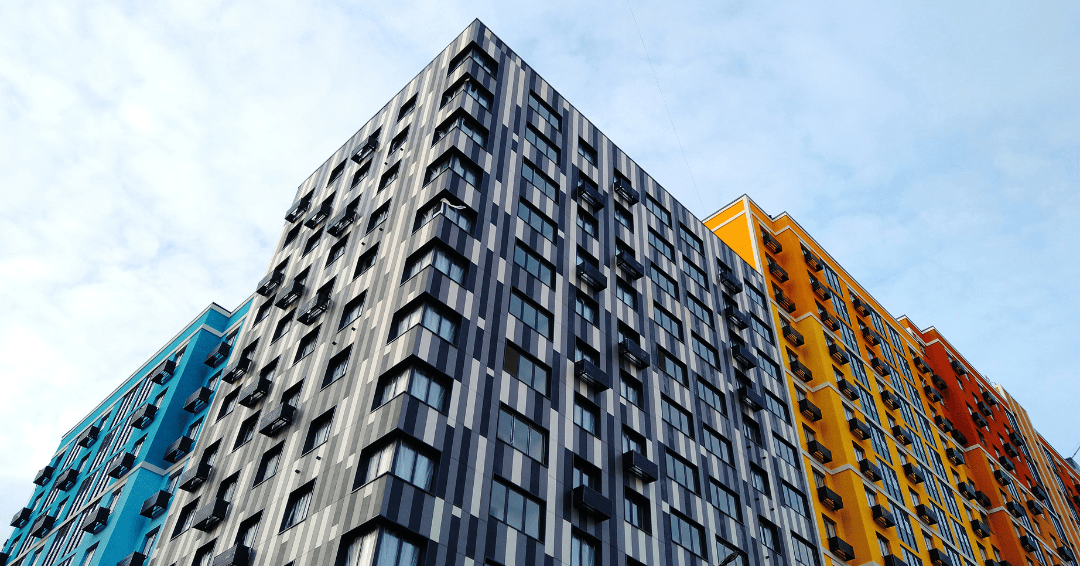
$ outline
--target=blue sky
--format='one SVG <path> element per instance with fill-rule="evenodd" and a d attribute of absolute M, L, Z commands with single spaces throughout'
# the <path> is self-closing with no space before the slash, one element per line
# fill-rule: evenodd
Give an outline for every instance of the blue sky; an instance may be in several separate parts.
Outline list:
<path fill-rule="evenodd" d="M 879 5 L 843 0 L 815 5 L 798 2 L 549 2 L 526 4 L 409 1 L 379 4 L 229 1 L 63 3 L 46 0 L 9 0 L 0 11 L 0 382 L 0 517 L 7 517 L 27 501 L 32 474 L 47 461 L 63 433 L 212 300 L 231 308 L 247 297 L 263 273 L 295 188 L 475 17 L 479 17 L 600 128 L 702 218 L 746 192 L 772 214 L 787 210 L 894 315 L 907 314 L 919 325 L 936 325 L 981 372 L 1003 385 L 1027 407 L 1038 429 L 1067 456 L 1080 444 L 1075 409 L 1080 403 L 1076 366 L 1080 219 L 1080 32 L 1074 4 L 1055 2 L 956 1 Z M 667 117 L 657 81 L 672 113 Z M 657 71 L 655 80 L 641 38 Z"/>

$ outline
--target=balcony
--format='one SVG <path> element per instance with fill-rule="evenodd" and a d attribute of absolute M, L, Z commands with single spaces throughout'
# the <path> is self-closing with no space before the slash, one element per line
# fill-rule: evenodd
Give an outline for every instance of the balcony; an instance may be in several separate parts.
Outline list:
<path fill-rule="evenodd" d="M 1012 515 L 1018 519 L 1027 515 L 1024 509 L 1021 505 L 1014 501 L 1008 501 L 1005 506 L 1007 511 Z"/>
<path fill-rule="evenodd" d="M 951 435 L 960 445 L 964 446 L 968 445 L 966 436 L 958 429 L 954 429 L 951 433 Z"/>
<path fill-rule="evenodd" d="M 170 380 L 174 375 L 176 367 L 175 361 L 167 359 L 158 364 L 150 373 L 151 381 L 158 384 L 163 384 Z"/>
<path fill-rule="evenodd" d="M 841 327 L 841 323 L 838 318 L 835 317 L 826 312 L 821 313 L 821 320 L 824 326 L 835 332 L 840 331 Z"/>
<path fill-rule="evenodd" d="M 758 363 L 757 359 L 749 350 L 745 345 L 734 343 L 731 346 L 731 351 L 733 359 L 744 367 L 750 368 L 757 367 Z"/>
<path fill-rule="evenodd" d="M 840 365 L 845 365 L 849 363 L 849 356 L 838 343 L 833 342 L 829 344 L 829 355 Z"/>
<path fill-rule="evenodd" d="M 820 502 L 826 507 L 834 511 L 837 511 L 843 508 L 843 501 L 840 495 L 826 486 L 817 487 L 817 494 Z"/>
<path fill-rule="evenodd" d="M 206 504 L 196 510 L 192 520 L 192 527 L 203 532 L 209 532 L 219 523 L 224 520 L 229 509 L 229 503 L 222 499 L 215 498 L 212 502 Z"/>
<path fill-rule="evenodd" d="M 998 405 L 998 401 L 995 395 L 989 391 L 983 391 L 981 396 L 986 403 L 992 407 Z"/>
<path fill-rule="evenodd" d="M 1003 486 L 1008 486 L 1012 484 L 1012 480 L 1006 473 L 1001 470 L 995 470 L 993 475 L 999 484 Z"/>
<path fill-rule="evenodd" d="M 830 463 L 833 459 L 831 451 L 818 441 L 814 440 L 807 443 L 807 451 L 822 463 Z"/>
<path fill-rule="evenodd" d="M 898 398 L 894 394 L 887 390 L 883 389 L 879 392 L 883 403 L 887 408 L 891 410 L 895 410 L 900 408 L 900 404 Z"/>
<path fill-rule="evenodd" d="M 989 509 L 992 507 L 992 503 L 988 496 L 983 492 L 979 490 L 975 490 L 975 501 L 984 508 Z"/>
<path fill-rule="evenodd" d="M 974 490 L 969 483 L 965 482 L 960 482 L 958 486 L 958 492 L 966 499 L 970 501 L 976 499 L 976 494 Z"/>
<path fill-rule="evenodd" d="M 921 357 L 916 356 L 912 359 L 917 370 L 921 373 L 928 373 L 931 371 L 929 367 Z"/>
<path fill-rule="evenodd" d="M 929 385 L 924 386 L 924 392 L 928 398 L 929 402 L 934 403 L 940 404 L 942 402 L 942 398 L 938 391 Z"/>
<path fill-rule="evenodd" d="M 231 345 L 226 342 L 221 342 L 210 352 L 204 362 L 204 364 L 212 368 L 215 368 L 223 362 L 227 358 L 231 351 Z"/>
<path fill-rule="evenodd" d="M 619 344 L 619 352 L 621 357 L 638 369 L 643 369 L 649 367 L 651 363 L 651 357 L 647 351 L 639 346 L 637 342 L 628 338 L 624 338 Z"/>
<path fill-rule="evenodd" d="M 606 289 L 608 284 L 607 279 L 600 270 L 600 269 L 588 262 L 582 261 L 576 265 L 576 272 L 578 279 L 584 282 L 595 291 L 600 291 Z"/>
<path fill-rule="evenodd" d="M 330 305 L 330 293 L 326 292 L 319 292 L 313 298 L 298 309 L 297 321 L 305 325 L 310 325 L 316 321 L 321 315 L 327 311 Z"/>
<path fill-rule="evenodd" d="M 636 451 L 631 450 L 626 452 L 622 455 L 622 462 L 625 470 L 630 473 L 637 476 L 645 483 L 651 483 L 657 481 L 659 472 L 657 464 L 650 461 L 642 454 Z"/>
<path fill-rule="evenodd" d="M 845 379 L 841 378 L 837 380 L 836 385 L 840 393 L 844 396 L 853 401 L 859 399 L 859 393 L 855 386 Z"/>
<path fill-rule="evenodd" d="M 890 554 L 883 557 L 883 562 L 884 566 L 908 566 L 902 559 Z"/>
<path fill-rule="evenodd" d="M 1032 487 L 1030 491 L 1034 495 L 1040 500 L 1044 502 L 1048 502 L 1048 496 L 1044 489 L 1040 486 L 1037 485 Z"/>
<path fill-rule="evenodd" d="M 639 279 L 644 275 L 644 266 L 635 259 L 632 254 L 622 251 L 617 254 L 616 259 L 616 264 L 625 274 L 632 281 Z"/>
<path fill-rule="evenodd" d="M 186 436 L 181 436 L 167 448 L 164 457 L 165 461 L 172 463 L 177 463 L 185 456 L 190 453 L 193 446 L 193 440 Z"/>
<path fill-rule="evenodd" d="M 947 447 L 945 451 L 946 456 L 949 461 L 953 464 L 958 466 L 966 464 L 965 458 L 962 452 L 951 447 Z"/>
<path fill-rule="evenodd" d="M 934 386 L 938 389 L 942 391 L 947 391 L 948 387 L 947 383 L 937 374 L 931 374 L 931 380 Z"/>
<path fill-rule="evenodd" d="M 212 390 L 206 387 L 200 387 L 187 398 L 183 406 L 184 410 L 193 414 L 198 412 L 208 406 L 212 395 Z"/>
<path fill-rule="evenodd" d="M 275 306 L 281 309 L 286 309 L 294 303 L 303 295 L 305 288 L 303 281 L 293 279 L 295 280 L 285 289 L 283 293 L 275 303 Z"/>
<path fill-rule="evenodd" d="M 776 254 L 782 252 L 783 248 L 779 241 L 771 234 L 763 229 L 762 228 L 761 232 L 764 245 L 773 253 Z"/>
<path fill-rule="evenodd" d="M 110 512 L 109 508 L 100 506 L 88 515 L 81 525 L 82 531 L 94 534 L 100 533 L 107 525 Z"/>
<path fill-rule="evenodd" d="M 606 196 L 601 193 L 588 182 L 580 182 L 575 192 L 575 197 L 579 200 L 584 202 L 595 210 L 600 210 L 606 205 Z"/>
<path fill-rule="evenodd" d="M 803 247 L 802 251 L 805 261 L 810 269 L 815 272 L 819 272 L 823 270 L 824 265 L 820 259 L 809 250 Z"/>
<path fill-rule="evenodd" d="M 327 233 L 335 237 L 340 238 L 352 223 L 356 221 L 358 215 L 355 211 L 345 208 L 347 209 L 332 219 L 326 229 Z"/>
<path fill-rule="evenodd" d="M 365 144 L 358 149 L 357 152 L 350 157 L 354 162 L 360 165 L 363 165 L 364 161 L 374 154 L 374 153 L 378 148 L 378 140 L 373 134 L 365 143 Z"/>
<path fill-rule="evenodd" d="M 954 566 L 944 551 L 934 548 L 928 550 L 928 554 L 931 562 L 934 566 Z"/>
<path fill-rule="evenodd" d="M 1066 561 L 1076 563 L 1076 558 L 1074 552 L 1069 547 L 1065 546 L 1060 546 L 1057 550 L 1058 554 Z"/>
<path fill-rule="evenodd" d="M 44 486 L 51 480 L 56 468 L 52 466 L 46 466 L 41 469 L 35 477 L 33 483 L 40 486 Z"/>
<path fill-rule="evenodd" d="M 784 323 L 782 327 L 782 333 L 787 340 L 795 346 L 802 346 L 805 342 L 804 337 L 797 331 L 788 324 Z"/>
<path fill-rule="evenodd" d="M 982 538 L 987 538 L 991 533 L 989 526 L 984 522 L 978 519 L 971 520 L 971 526 L 972 530 L 977 537 Z"/>
<path fill-rule="evenodd" d="M 1008 436 L 1011 442 L 1017 446 L 1022 446 L 1026 444 L 1022 436 L 1015 431 L 1011 431 Z"/>
<path fill-rule="evenodd" d="M 52 529 L 54 525 L 55 517 L 47 515 L 42 515 L 31 525 L 29 533 L 31 537 L 38 538 L 45 538 Z"/>
<path fill-rule="evenodd" d="M 988 427 L 988 421 L 977 413 L 972 413 L 971 417 L 976 426 L 980 428 L 987 429 Z"/>
<path fill-rule="evenodd" d="M 782 309 L 789 313 L 794 313 L 796 309 L 795 303 L 778 288 L 774 288 L 774 299 Z"/>
<path fill-rule="evenodd" d="M 1007 456 L 1003 455 L 998 457 L 998 461 L 1002 468 L 1009 472 L 1015 472 L 1015 466 L 1011 460 Z"/>
<path fill-rule="evenodd" d="M 911 445 L 913 441 L 910 433 L 900 424 L 898 424 L 893 426 L 891 431 L 896 441 L 905 446 Z"/>
<path fill-rule="evenodd" d="M 1012 444 L 1007 442 L 1003 444 L 1003 450 L 1009 457 L 1015 458 L 1019 456 L 1019 454 Z"/>
<path fill-rule="evenodd" d="M 279 405 L 262 418 L 259 424 L 259 432 L 264 435 L 269 437 L 273 437 L 290 426 L 295 419 L 296 409 L 291 405 L 283 403 Z"/>
<path fill-rule="evenodd" d="M 865 458 L 859 461 L 859 468 L 861 473 L 873 482 L 879 482 L 882 478 L 881 472 L 879 467 L 868 459 Z"/>
<path fill-rule="evenodd" d="M 816 280 L 813 280 L 811 283 L 812 290 L 816 296 L 820 299 L 824 301 L 830 300 L 832 297 L 832 293 L 830 289 Z"/>
<path fill-rule="evenodd" d="M 957 360 L 951 360 L 950 364 L 954 371 L 959 375 L 966 375 L 968 372 L 966 368 L 964 367 L 962 363 Z"/>
<path fill-rule="evenodd" d="M 827 542 L 830 552 L 845 562 L 852 560 L 855 556 L 853 547 L 848 543 L 837 536 L 829 537 Z"/>
<path fill-rule="evenodd" d="M 9 525 L 15 528 L 21 528 L 28 524 L 32 514 L 32 510 L 28 508 L 22 508 L 14 515 Z"/>
<path fill-rule="evenodd" d="M 1038 502 L 1034 500 L 1027 500 L 1027 507 L 1031 512 L 1032 514 L 1042 516 L 1045 508 Z"/>
<path fill-rule="evenodd" d="M 156 406 L 148 403 L 142 406 L 133 412 L 131 416 L 128 420 L 128 424 L 133 427 L 141 430 L 146 428 L 155 418 L 157 410 Z"/>
<path fill-rule="evenodd" d="M 789 366 L 793 374 L 795 375 L 805 382 L 809 382 L 812 381 L 813 377 L 811 370 L 797 359 L 793 359 L 789 362 Z"/>
<path fill-rule="evenodd" d="M 920 504 L 915 507 L 916 515 L 920 520 L 929 525 L 933 525 L 938 523 L 936 513 L 925 504 Z"/>
<path fill-rule="evenodd" d="M 726 270 L 719 270 L 719 279 L 721 284 L 733 295 L 738 295 L 743 289 L 742 282 L 732 273 Z"/>
<path fill-rule="evenodd" d="M 1035 552 L 1038 548 L 1037 543 L 1028 535 L 1020 536 L 1020 543 L 1023 549 L 1028 552 Z"/>
<path fill-rule="evenodd" d="M 976 407 L 981 414 L 987 417 L 992 416 L 992 411 L 988 405 L 981 401 L 976 402 Z"/>
<path fill-rule="evenodd" d="M 868 425 L 860 420 L 856 417 L 852 417 L 848 422 L 851 433 L 858 439 L 863 440 L 870 438 L 871 430 Z"/>
<path fill-rule="evenodd" d="M 302 199 L 289 209 L 285 217 L 285 220 L 291 223 L 296 221 L 302 217 L 307 211 L 310 205 L 309 201 L 305 199 Z"/>
<path fill-rule="evenodd" d="M 572 490 L 571 495 L 572 506 L 592 516 L 599 521 L 605 521 L 610 518 L 613 510 L 613 506 L 611 500 L 605 497 L 599 492 L 592 488 L 585 485 L 580 485 Z"/>
<path fill-rule="evenodd" d="M 98 438 L 100 431 L 100 427 L 91 425 L 91 426 L 86 428 L 76 441 L 76 445 L 82 447 L 90 447 Z"/>
<path fill-rule="evenodd" d="M 728 304 L 724 309 L 724 315 L 731 324 L 740 330 L 748 328 L 750 325 L 750 321 L 748 316 L 733 305 Z"/>
<path fill-rule="evenodd" d="M 269 393 L 273 383 L 267 378 L 260 376 L 259 378 L 242 388 L 238 402 L 245 407 L 252 408 L 259 404 Z"/>
<path fill-rule="evenodd" d="M 164 490 L 160 490 L 145 500 L 141 506 L 140 515 L 152 519 L 161 515 L 168 507 L 172 494 Z"/>
<path fill-rule="evenodd" d="M 789 277 L 786 271 L 770 257 L 766 256 L 769 271 L 775 278 L 781 282 L 785 282 L 788 281 Z"/>
<path fill-rule="evenodd" d="M 867 304 L 858 297 L 853 296 L 851 300 L 853 306 L 857 313 L 863 316 L 869 316 L 871 311 Z"/>
<path fill-rule="evenodd" d="M 214 558 L 212 562 L 212 566 L 248 566 L 251 558 L 251 551 L 249 547 L 240 544 L 236 544 Z"/>
<path fill-rule="evenodd" d="M 879 337 L 875 331 L 871 327 L 864 326 L 861 330 L 863 336 L 866 342 L 872 345 L 879 345 L 881 341 Z"/>
<path fill-rule="evenodd" d="M 266 297 L 272 296 L 282 283 L 284 279 L 284 274 L 280 271 L 275 270 L 275 271 L 267 275 L 260 281 L 256 290 L 259 295 Z"/>
<path fill-rule="evenodd" d="M 822 411 L 808 399 L 803 399 L 798 402 L 799 411 L 811 422 L 816 422 L 822 419 Z"/>
<path fill-rule="evenodd" d="M 129 472 L 135 466 L 135 454 L 128 452 L 114 458 L 110 466 L 107 471 L 107 475 L 114 478 L 120 478 Z"/>
<path fill-rule="evenodd" d="M 146 560 L 146 556 L 138 552 L 134 552 L 118 562 L 116 566 L 144 566 Z"/>
<path fill-rule="evenodd" d="M 78 474 L 77 470 L 70 468 L 60 473 L 56 478 L 54 486 L 57 490 L 66 491 L 75 485 Z"/>
<path fill-rule="evenodd" d="M 889 528 L 895 526 L 895 521 L 892 513 L 881 505 L 877 504 L 872 507 L 872 517 L 877 524 L 883 528 Z"/>
<path fill-rule="evenodd" d="M 304 224 L 306 227 L 314 229 L 327 219 L 332 212 L 332 201 L 328 199 L 310 213 L 305 220 Z"/>
<path fill-rule="evenodd" d="M 877 374 L 881 376 L 886 377 L 890 376 L 891 372 L 890 368 L 886 362 L 881 359 L 876 357 L 871 357 L 871 365 L 874 370 Z"/>
<path fill-rule="evenodd" d="M 251 369 L 253 362 L 251 358 L 243 357 L 235 362 L 222 376 L 222 380 L 231 384 L 236 382 L 249 372 Z"/>
<path fill-rule="evenodd" d="M 920 484 L 925 481 L 925 477 L 921 469 L 919 469 L 914 463 L 910 462 L 903 465 L 903 470 L 906 477 L 914 484 Z"/>
<path fill-rule="evenodd" d="M 746 407 L 755 412 L 762 410 L 766 406 L 765 399 L 750 386 L 747 385 L 739 387 L 738 394 L 740 400 Z"/>
<path fill-rule="evenodd" d="M 627 182 L 617 179 L 613 184 L 613 190 L 617 195 L 628 202 L 631 206 L 640 202 L 640 194 Z"/>
<path fill-rule="evenodd" d="M 948 433 L 952 432 L 955 428 L 949 419 L 939 414 L 940 415 L 935 415 L 934 420 L 935 423 L 943 432 Z"/>
<path fill-rule="evenodd" d="M 211 466 L 203 462 L 195 465 L 186 470 L 180 478 L 178 485 L 179 489 L 193 493 L 207 481 L 212 470 Z"/>
<path fill-rule="evenodd" d="M 575 362 L 574 368 L 576 377 L 584 382 L 588 383 L 600 390 L 605 390 L 610 389 L 612 382 L 610 376 L 601 370 L 598 366 L 587 360 L 582 359 Z"/>

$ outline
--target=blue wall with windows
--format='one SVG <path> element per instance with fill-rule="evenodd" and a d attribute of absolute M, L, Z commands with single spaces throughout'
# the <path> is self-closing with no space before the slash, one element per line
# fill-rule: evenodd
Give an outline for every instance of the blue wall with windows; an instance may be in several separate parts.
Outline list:
<path fill-rule="evenodd" d="M 228 360 L 237 356 L 231 345 L 250 306 L 250 299 L 232 312 L 212 303 L 60 440 L 58 451 L 36 477 L 37 488 L 24 509 L 11 519 L 14 530 L 0 553 L 0 566 L 112 566 L 135 552 L 149 556 L 166 513 L 140 514 L 146 501 L 164 491 L 170 494 L 189 457 L 167 453 L 183 435 L 195 440 Z M 205 386 L 212 396 L 205 403 L 185 407 L 188 400 Z M 158 497 L 167 507 L 168 495 Z"/>

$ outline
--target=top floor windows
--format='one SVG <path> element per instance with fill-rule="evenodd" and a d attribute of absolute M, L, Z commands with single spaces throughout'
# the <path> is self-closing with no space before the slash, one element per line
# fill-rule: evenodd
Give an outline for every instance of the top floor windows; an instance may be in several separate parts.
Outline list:
<path fill-rule="evenodd" d="M 680 224 L 679 236 L 688 249 L 694 250 L 700 254 L 704 255 L 704 244 L 702 240 L 695 235 L 684 225 Z"/>
<path fill-rule="evenodd" d="M 653 197 L 646 195 L 646 208 L 654 214 L 661 222 L 663 224 L 670 227 L 671 225 L 671 217 L 669 212 L 657 201 Z"/>
<path fill-rule="evenodd" d="M 578 154 L 584 158 L 588 162 L 594 166 L 597 166 L 598 158 L 596 150 L 589 144 L 582 139 L 579 138 L 578 147 Z"/>
<path fill-rule="evenodd" d="M 480 47 L 477 43 L 473 42 L 463 50 L 456 55 L 450 62 L 448 74 L 451 73 L 464 63 L 469 61 L 474 62 L 487 73 L 493 77 L 497 76 L 498 66 L 497 62 Z"/>

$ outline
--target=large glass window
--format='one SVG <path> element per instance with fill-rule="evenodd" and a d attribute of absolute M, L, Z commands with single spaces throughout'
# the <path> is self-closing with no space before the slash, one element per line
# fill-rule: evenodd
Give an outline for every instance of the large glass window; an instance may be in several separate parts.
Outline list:
<path fill-rule="evenodd" d="M 645 201 L 646 208 L 654 214 L 664 225 L 669 226 L 671 225 L 671 220 L 670 213 L 658 202 L 652 197 L 646 194 Z"/>
<path fill-rule="evenodd" d="M 457 316 L 449 313 L 447 308 L 430 301 L 426 301 L 412 307 L 402 314 L 398 315 L 391 334 L 391 340 L 399 336 L 415 326 L 421 326 L 436 334 L 441 338 L 449 342 L 455 342 L 458 327 Z"/>
<path fill-rule="evenodd" d="M 722 513 L 741 522 L 741 515 L 739 499 L 737 494 L 721 485 L 714 480 L 710 482 L 710 487 L 713 503 Z"/>
<path fill-rule="evenodd" d="M 545 396 L 548 392 L 548 386 L 550 379 L 550 369 L 546 366 L 514 345 L 508 344 L 504 356 L 504 364 L 503 369 L 508 373 Z"/>
<path fill-rule="evenodd" d="M 544 504 L 516 487 L 503 480 L 497 478 L 493 481 L 490 500 L 490 512 L 492 517 L 533 538 L 542 540 L 544 528 Z"/>
<path fill-rule="evenodd" d="M 661 398 L 662 417 L 664 421 L 670 425 L 676 430 L 694 439 L 692 419 L 689 413 L 678 407 L 671 401 L 664 397 Z"/>
<path fill-rule="evenodd" d="M 550 241 L 555 242 L 556 226 L 548 217 L 534 207 L 522 200 L 518 204 L 517 216 L 527 224 L 539 232 L 542 236 Z"/>
<path fill-rule="evenodd" d="M 514 259 L 514 263 L 545 284 L 549 286 L 554 286 L 554 275 L 555 271 L 553 267 L 537 253 L 525 246 L 519 242 L 515 250 Z"/>
<path fill-rule="evenodd" d="M 548 123 L 558 131 L 561 125 L 561 118 L 550 106 L 540 99 L 536 94 L 531 92 L 528 105 L 539 117 Z"/>
<path fill-rule="evenodd" d="M 556 144 L 548 139 L 533 127 L 529 126 L 526 130 L 525 136 L 525 140 L 534 146 L 539 152 L 547 157 L 556 164 L 559 164 L 560 158 L 560 153 Z"/>
<path fill-rule="evenodd" d="M 410 259 L 405 268 L 405 280 L 411 279 L 426 267 L 432 266 L 458 284 L 463 284 L 468 262 L 441 247 L 437 246 L 430 248 L 418 255 Z"/>
<path fill-rule="evenodd" d="M 311 482 L 293 492 L 289 497 L 286 506 L 285 513 L 283 516 L 280 530 L 283 531 L 305 520 L 308 515 L 314 489 L 314 482 Z"/>
<path fill-rule="evenodd" d="M 382 379 L 376 391 L 375 400 L 375 407 L 381 406 L 401 394 L 406 393 L 426 404 L 431 406 L 440 411 L 444 411 L 449 391 L 448 381 L 433 371 L 420 366 L 409 366 Z"/>
<path fill-rule="evenodd" d="M 418 566 L 420 557 L 420 548 L 391 531 L 382 528 L 354 537 L 346 548 L 343 566 Z"/>
<path fill-rule="evenodd" d="M 505 409 L 500 409 L 497 434 L 497 438 L 505 443 L 542 463 L 546 461 L 546 445 L 547 433 L 524 418 Z"/>
<path fill-rule="evenodd" d="M 654 304 L 653 318 L 658 324 L 676 338 L 682 340 L 682 326 L 680 322 L 676 320 L 674 316 L 655 303 Z"/>
<path fill-rule="evenodd" d="M 559 188 L 557 183 L 549 178 L 538 168 L 525 159 L 522 166 L 522 175 L 523 179 L 537 188 L 546 196 L 551 199 L 558 201 L 557 196 L 559 192 Z"/>
<path fill-rule="evenodd" d="M 671 540 L 677 544 L 685 548 L 694 554 L 700 556 L 704 555 L 704 546 L 703 529 L 689 520 L 675 514 L 670 514 Z"/>
<path fill-rule="evenodd" d="M 369 457 L 363 483 L 368 483 L 385 474 L 391 473 L 395 476 L 424 490 L 430 490 L 436 465 L 433 459 L 404 441 L 395 441 L 379 449 Z"/>
<path fill-rule="evenodd" d="M 479 186 L 479 182 L 482 177 L 482 169 L 474 163 L 457 152 L 452 152 L 443 156 L 428 168 L 425 179 L 425 184 L 433 180 L 444 172 L 449 170 L 457 174 L 468 184 L 474 186 Z"/>
<path fill-rule="evenodd" d="M 535 304 L 519 295 L 515 293 L 510 296 L 509 313 L 513 316 L 517 318 L 527 326 L 535 330 L 545 337 L 550 338 L 553 325 L 552 316 Z"/>

